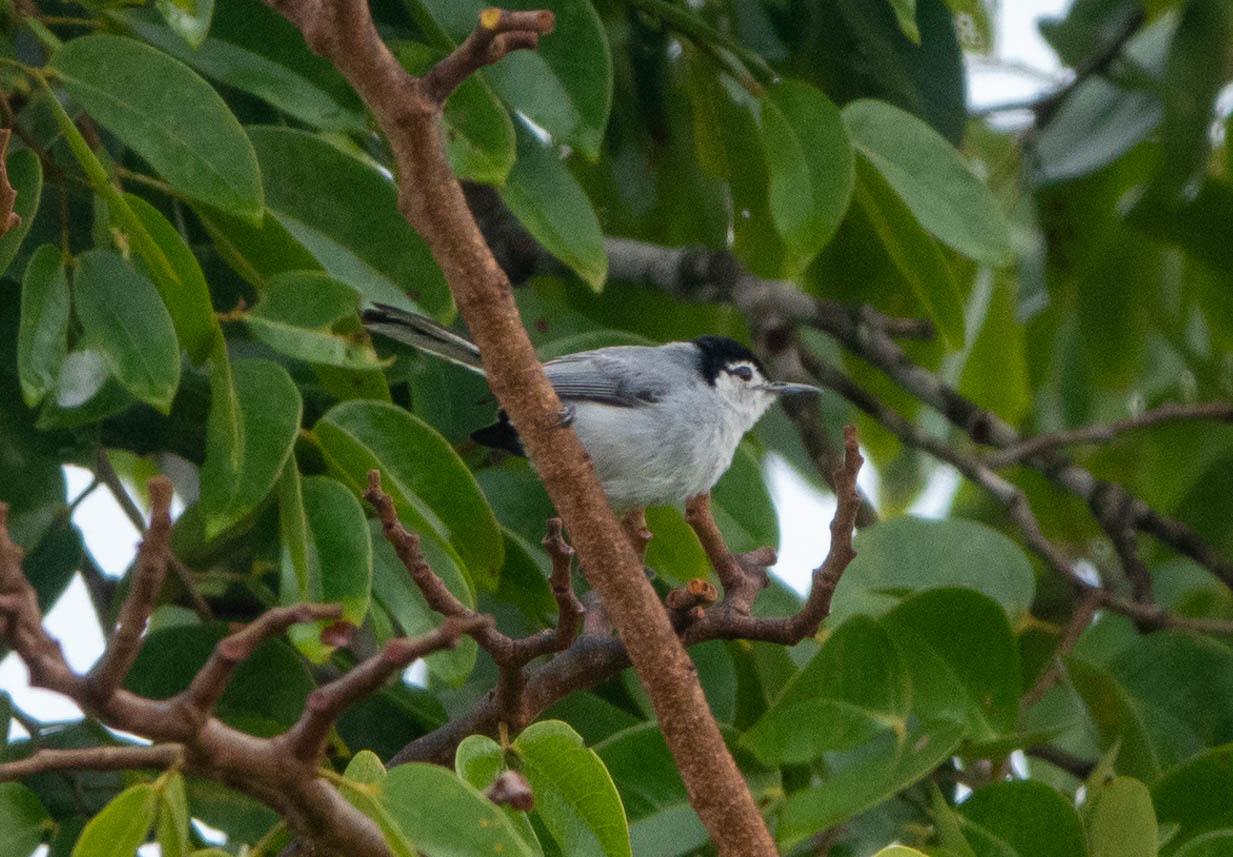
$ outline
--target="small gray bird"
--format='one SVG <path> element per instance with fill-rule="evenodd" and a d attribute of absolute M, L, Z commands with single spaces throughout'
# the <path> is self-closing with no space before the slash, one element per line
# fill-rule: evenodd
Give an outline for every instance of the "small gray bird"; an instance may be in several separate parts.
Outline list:
<path fill-rule="evenodd" d="M 610 346 L 563 356 L 543 364 L 545 373 L 566 408 L 566 417 L 591 458 L 611 507 L 618 513 L 651 506 L 678 504 L 710 490 L 730 465 L 739 441 L 780 395 L 821 392 L 811 385 L 767 381 L 761 364 L 749 349 L 728 337 L 706 336 L 693 340 L 656 346 Z M 380 304 L 362 314 L 365 326 L 370 331 L 482 373 L 479 351 L 472 343 L 427 318 L 388 305 Z M 473 432 L 472 438 L 483 445 L 525 454 L 507 414 L 501 410 L 496 423 Z"/>

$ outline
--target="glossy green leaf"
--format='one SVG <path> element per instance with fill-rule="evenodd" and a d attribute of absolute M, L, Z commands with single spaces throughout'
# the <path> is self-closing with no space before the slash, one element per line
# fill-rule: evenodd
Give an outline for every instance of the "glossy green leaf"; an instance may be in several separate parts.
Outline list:
<path fill-rule="evenodd" d="M 493 784 L 497 777 L 506 769 L 504 755 L 500 746 L 489 737 L 481 735 L 469 735 L 460 743 L 455 754 L 455 770 L 458 776 L 477 789 L 483 791 Z M 523 840 L 537 852 L 543 851 L 530 819 L 529 813 L 505 806 L 503 810 Z M 533 801 L 537 799 L 538 795 L 533 793 Z"/>
<path fill-rule="evenodd" d="M 147 259 L 149 275 L 157 287 L 170 314 L 180 343 L 194 363 L 200 364 L 208 357 L 216 336 L 222 335 L 214 313 L 208 287 L 200 265 L 180 233 L 159 211 L 143 199 L 132 194 L 125 194 L 123 198 L 166 261 Z"/>
<path fill-rule="evenodd" d="M 1040 782 L 1032 781 L 999 782 L 977 790 L 957 808 L 965 820 L 964 833 L 978 853 L 995 853 L 990 849 L 997 847 L 1001 853 L 1016 857 L 1086 857 L 1087 848 L 1080 820 L 1069 799 Z"/>
<path fill-rule="evenodd" d="M 56 387 L 56 380 L 68 351 L 67 336 L 70 313 L 70 298 L 68 281 L 60 249 L 49 243 L 37 248 L 27 265 L 21 291 L 21 315 L 17 346 L 17 362 L 23 400 L 32 408 Z"/>
<path fill-rule="evenodd" d="M 190 819 L 184 780 L 178 772 L 169 772 L 155 784 L 159 797 L 156 826 L 156 840 L 160 847 L 162 857 L 185 857 L 191 849 L 189 837 L 189 823 Z"/>
<path fill-rule="evenodd" d="M 959 392 L 1013 425 L 1017 425 L 1032 406 L 1032 393 L 1027 362 L 1027 346 L 1024 326 L 1017 317 L 1016 294 L 1017 284 L 1008 277 L 995 276 L 990 285 L 984 315 L 960 376 Z"/>
<path fill-rule="evenodd" d="M 1001 208 L 986 186 L 974 176 L 955 149 L 923 121 L 887 103 L 871 100 L 859 100 L 844 106 L 843 117 L 853 144 L 885 179 L 923 227 L 953 249 L 975 260 L 996 266 L 1006 266 L 1012 259 L 1008 225 Z"/>
<path fill-rule="evenodd" d="M 1020 623 L 1028 614 L 1035 588 L 1033 572 L 1024 552 L 1007 537 L 982 524 L 961 519 L 929 520 L 904 516 L 858 532 L 855 542 L 856 556 L 843 575 L 835 593 L 830 621 L 839 622 L 856 612 L 876 614 L 892 607 L 906 591 L 944 586 L 960 586 L 975 589 L 1001 604 L 1012 623 Z"/>
<path fill-rule="evenodd" d="M 303 38 L 296 30 L 286 34 L 281 27 L 268 21 L 261 11 L 251 7 L 229 9 L 233 15 L 242 15 L 253 31 L 268 41 L 264 46 L 268 54 L 215 33 L 191 48 L 144 10 L 134 10 L 124 13 L 124 20 L 142 38 L 193 68 L 205 77 L 256 96 L 301 121 L 324 130 L 362 131 L 366 122 L 363 112 L 350 104 L 342 103 L 296 64 L 298 50 L 293 38 L 303 45 Z"/>
<path fill-rule="evenodd" d="M 606 278 L 607 262 L 602 231 L 588 197 L 559 158 L 555 148 L 543 145 L 527 128 L 520 124 L 516 127 L 517 141 L 517 157 L 501 195 L 504 202 L 532 236 L 554 256 L 572 269 L 595 290 L 602 289 Z"/>
<path fill-rule="evenodd" d="M 741 743 L 767 764 L 802 764 L 819 757 L 823 751 L 852 749 L 869 743 L 885 730 L 904 726 L 911 702 L 911 685 L 899 654 L 885 630 L 868 617 L 856 616 L 837 628 L 814 658 L 788 682 L 779 698 L 743 736 Z"/>
<path fill-rule="evenodd" d="M 381 799 L 382 787 L 387 777 L 387 773 L 378 756 L 369 750 L 362 750 L 354 756 L 348 765 L 340 789 L 349 802 L 377 824 L 388 846 L 396 857 L 413 857 L 417 852 Z"/>
<path fill-rule="evenodd" d="M 214 11 L 214 0 L 156 0 L 155 6 L 166 21 L 168 27 L 193 49 L 198 49 L 206 38 Z"/>
<path fill-rule="evenodd" d="M 519 835 L 505 814 L 472 786 L 448 769 L 424 763 L 409 763 L 397 767 L 390 771 L 381 788 L 381 801 L 415 847 L 429 857 L 461 857 L 479 854 L 499 854 L 503 857 L 534 857 L 534 851 Z"/>
<path fill-rule="evenodd" d="M 384 781 L 387 771 L 384 765 L 376 754 L 369 750 L 361 750 L 354 755 L 348 764 L 344 774 L 349 779 L 357 782 L 373 784 L 379 784 Z"/>
<path fill-rule="evenodd" d="M 407 570 L 383 535 L 379 524 L 374 522 L 370 528 L 373 560 L 373 596 L 400 627 L 404 635 L 413 636 L 429 632 L 440 625 L 440 614 L 430 608 L 421 591 L 411 579 Z M 463 636 L 454 648 L 433 653 L 424 658 L 431 674 L 450 686 L 459 687 L 470 674 L 476 662 L 478 647 L 471 637 Z M 421 537 L 421 548 L 430 558 L 430 565 L 452 593 L 469 607 L 475 607 L 475 596 L 463 571 L 432 540 Z"/>
<path fill-rule="evenodd" d="M 866 158 L 863 151 L 858 151 L 856 159 L 856 181 L 854 196 L 895 267 L 906 281 L 927 315 L 935 322 L 941 335 L 952 349 L 962 347 L 964 340 L 964 320 L 962 296 L 952 271 L 936 242 L 922 227 L 888 182 Z"/>
<path fill-rule="evenodd" d="M 1162 769 L 1161 752 L 1154 746 L 1145 724 L 1144 713 L 1139 702 L 1132 697 L 1122 683 L 1103 668 L 1073 656 L 1065 660 L 1068 676 L 1072 685 L 1082 699 L 1100 736 L 1102 747 L 1118 746 L 1117 766 L 1119 771 L 1151 784 L 1159 779 Z"/>
<path fill-rule="evenodd" d="M 1103 785 L 1088 817 L 1087 830 L 1090 857 L 1156 857 L 1158 830 L 1150 792 L 1142 782 L 1126 776 L 1120 776 Z"/>
<path fill-rule="evenodd" d="M 959 681 L 967 698 L 967 716 L 974 739 L 987 740 L 995 733 L 1008 733 L 1016 728 L 1019 698 L 1023 690 L 1018 647 L 1004 611 L 991 598 L 970 589 L 938 588 L 912 594 L 885 615 L 882 623 L 892 634 L 913 679 L 914 706 L 921 717 L 949 714 L 957 700 L 948 676 L 943 676 L 943 663 Z M 936 701 L 940 707 L 935 714 L 925 705 Z M 972 652 L 981 652 L 981 657 L 973 657 Z M 963 616 L 963 622 L 954 621 L 957 616 Z"/>
<path fill-rule="evenodd" d="M 503 538 L 493 513 L 468 469 L 450 446 L 434 429 L 400 408 L 385 403 L 354 401 L 335 406 L 312 429 L 325 452 L 331 468 L 345 472 L 347 483 L 361 493 L 367 486 L 367 469 L 380 468 L 385 489 L 393 492 L 401 513 L 414 515 L 403 520 L 410 527 L 430 530 L 449 541 L 474 577 L 492 586 L 504 561 Z M 362 458 L 343 460 L 344 450 L 355 450 Z"/>
<path fill-rule="evenodd" d="M 97 122 L 137 152 L 174 188 L 193 198 L 250 220 L 260 219 L 262 204 L 261 179 L 253 149 L 236 119 L 218 94 L 193 71 L 165 54 L 132 39 L 112 35 L 96 34 L 70 40 L 52 57 L 52 66 L 65 89 Z"/>
<path fill-rule="evenodd" d="M 548 132 L 558 143 L 571 145 L 592 161 L 598 156 L 612 101 L 613 74 L 612 61 L 604 29 L 593 5 L 585 0 L 516 0 L 503 9 L 549 9 L 555 16 L 553 32 L 541 38 L 536 51 L 516 51 L 483 71 L 484 80 L 514 109 Z M 423 4 L 450 38 L 459 43 L 476 27 L 479 13 L 485 8 L 484 0 L 424 0 Z"/>
<path fill-rule="evenodd" d="M 713 571 L 696 534 L 685 520 L 681 511 L 673 507 L 654 507 L 646 510 L 647 526 L 654 536 L 648 546 L 645 561 L 647 565 L 675 585 L 681 585 L 693 578 L 709 578 Z"/>
<path fill-rule="evenodd" d="M 736 552 L 750 551 L 763 546 L 777 546 L 779 542 L 778 518 L 763 474 L 759 452 L 755 452 L 756 447 L 752 440 L 746 439 L 738 446 L 731 465 L 712 490 L 712 511 L 730 549 Z"/>
<path fill-rule="evenodd" d="M 321 272 L 305 271 L 277 274 L 268 281 L 258 304 L 243 319 L 256 338 L 283 354 L 310 362 L 354 370 L 371 370 L 380 368 L 380 362 L 371 346 L 360 332 L 357 314 L 360 296 L 353 288 Z"/>
<path fill-rule="evenodd" d="M 72 851 L 72 857 L 132 857 L 138 847 L 146 841 L 147 835 L 155 821 L 159 800 L 157 790 L 150 783 L 142 783 L 127 788 L 111 801 L 87 824 Z"/>
<path fill-rule="evenodd" d="M 530 783 L 536 799 L 536 811 L 563 853 L 583 857 L 619 857 L 631 854 L 624 809 L 615 785 L 605 766 L 594 750 L 585 747 L 582 738 L 565 723 L 558 721 L 541 721 L 525 729 L 511 745 L 521 762 L 520 769 Z"/>
<path fill-rule="evenodd" d="M 211 538 L 246 516 L 269 494 L 290 454 L 300 428 L 302 405 L 298 390 L 284 368 L 265 360 L 244 360 L 229 364 L 216 359 L 211 378 L 211 407 L 206 430 L 206 457 L 201 474 L 201 505 L 205 517 L 207 538 Z"/>
<path fill-rule="evenodd" d="M 899 734 L 885 732 L 879 741 L 856 752 L 845 754 L 833 764 L 821 784 L 804 788 L 789 795 L 782 809 L 776 837 L 782 848 L 791 847 L 816 833 L 880 803 L 928 774 L 951 754 L 960 741 L 964 727 L 955 722 L 943 720 L 921 723 L 913 730 Z"/>
<path fill-rule="evenodd" d="M 442 118 L 442 131 L 451 168 L 458 179 L 502 186 L 515 160 L 515 129 L 510 114 L 486 83 L 478 76 L 471 76 L 464 81 L 449 95 Z M 397 42 L 390 47 L 404 67 L 414 75 L 423 75 L 444 55 L 418 42 Z"/>
<path fill-rule="evenodd" d="M 73 280 L 73 299 L 75 312 L 83 328 L 83 343 L 101 355 L 109 371 L 133 395 L 165 413 L 169 412 L 180 378 L 181 360 L 179 347 L 172 321 L 155 287 L 126 260 L 105 250 L 97 249 L 78 255 Z"/>
<path fill-rule="evenodd" d="M 1195 838 L 1211 831 L 1233 828 L 1233 806 L 1227 798 L 1233 791 L 1233 745 L 1224 745 L 1198 754 L 1168 771 L 1152 789 L 1152 795 L 1158 821 L 1162 828 L 1176 827 L 1176 832 L 1168 843 L 1167 854 Z"/>
<path fill-rule="evenodd" d="M 0 841 L 0 857 L 29 857 L 41 841 L 50 821 L 46 810 L 36 795 L 26 786 L 16 782 L 0 783 L 0 830 L 4 830 L 4 837 Z"/>
<path fill-rule="evenodd" d="M 39 204 L 42 188 L 42 166 L 36 154 L 27 148 L 8 151 L 5 163 L 7 179 L 17 193 L 13 203 L 13 211 L 22 219 L 19 224 L 0 235 L 0 274 L 4 273 L 12 262 L 30 228 Z"/>
<path fill-rule="evenodd" d="M 364 511 L 356 497 L 341 483 L 326 476 L 311 476 L 294 486 L 294 461 L 289 459 L 280 482 L 280 530 L 284 533 L 283 582 L 280 593 L 283 603 L 307 602 L 341 604 L 343 609 L 341 620 L 356 626 L 361 625 L 368 610 L 372 584 L 373 556 Z M 334 649 L 322 641 L 321 632 L 336 620 L 321 620 L 317 622 L 293 626 L 289 632 L 290 639 L 312 661 L 322 663 Z M 301 532 L 307 537 L 304 544 L 286 544 L 289 536 L 293 541 Z M 307 560 L 302 568 L 294 564 L 300 556 Z M 294 502 L 297 492 L 302 503 L 297 510 Z"/>
<path fill-rule="evenodd" d="M 769 174 L 769 204 L 776 227 L 796 257 L 806 262 L 822 248 L 835 232 L 848 206 L 855 181 L 852 153 L 839 109 L 815 87 L 803 82 L 788 80 L 771 87 L 762 102 L 762 122 Z"/>
<path fill-rule="evenodd" d="M 312 134 L 288 128 L 256 127 L 247 129 L 261 166 L 269 213 L 334 277 L 359 291 L 366 299 L 414 309 L 408 297 L 426 313 L 443 317 L 452 313 L 452 300 L 441 273 L 422 238 L 417 235 L 398 211 L 395 187 L 390 179 L 373 167 Z"/>

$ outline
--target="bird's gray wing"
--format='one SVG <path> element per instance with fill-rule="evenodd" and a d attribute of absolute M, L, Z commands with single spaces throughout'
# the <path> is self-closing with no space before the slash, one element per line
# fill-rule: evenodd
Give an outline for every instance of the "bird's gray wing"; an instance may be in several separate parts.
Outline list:
<path fill-rule="evenodd" d="M 652 353 L 657 349 L 635 346 L 617 346 L 563 356 L 544 365 L 549 380 L 562 400 L 589 401 L 625 407 L 636 407 L 654 403 L 663 397 L 666 387 L 665 379 L 648 373 L 645 368 L 650 364 L 642 352 Z"/>
<path fill-rule="evenodd" d="M 483 375 L 479 349 L 474 344 L 427 317 L 385 304 L 375 303 L 374 308 L 366 309 L 362 316 L 363 322 L 368 331 L 388 337 L 396 341 L 462 366 Z"/>

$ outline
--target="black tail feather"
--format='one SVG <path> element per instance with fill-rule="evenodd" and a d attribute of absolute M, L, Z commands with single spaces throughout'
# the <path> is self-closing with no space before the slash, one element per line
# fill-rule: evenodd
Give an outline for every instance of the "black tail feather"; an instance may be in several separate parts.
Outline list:
<path fill-rule="evenodd" d="M 505 411 L 501 410 L 498 414 L 498 421 L 491 425 L 478 429 L 470 435 L 471 439 L 480 444 L 487 447 L 504 450 L 520 457 L 526 457 L 526 452 L 514 427 Z"/>

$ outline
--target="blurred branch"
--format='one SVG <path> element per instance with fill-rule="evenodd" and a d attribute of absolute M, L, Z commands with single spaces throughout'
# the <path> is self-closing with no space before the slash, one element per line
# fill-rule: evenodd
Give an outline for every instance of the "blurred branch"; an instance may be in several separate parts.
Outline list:
<path fill-rule="evenodd" d="M 1065 446 L 1106 442 L 1125 432 L 1163 422 L 1178 421 L 1215 421 L 1233 423 L 1233 404 L 1222 402 L 1209 402 L 1191 405 L 1168 403 L 1139 415 L 1112 423 L 1092 425 L 1033 436 L 985 456 L 985 463 L 995 469 L 1013 465 L 1039 454 Z"/>

